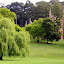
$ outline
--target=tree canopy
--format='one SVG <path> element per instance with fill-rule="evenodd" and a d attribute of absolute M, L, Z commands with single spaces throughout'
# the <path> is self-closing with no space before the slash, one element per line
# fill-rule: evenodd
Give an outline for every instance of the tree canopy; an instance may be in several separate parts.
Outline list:
<path fill-rule="evenodd" d="M 9 13 L 12 13 L 10 10 L 6 9 L 3 10 L 6 10 L 2 13 L 1 11 L 3 17 L 0 17 L 0 60 L 4 59 L 1 57 L 6 56 L 19 56 L 24 57 L 29 54 L 29 48 L 30 36 L 28 32 L 24 30 L 23 31 L 23 27 L 22 30 L 18 25 L 18 28 L 16 28 L 16 26 L 13 21 L 12 23 L 12 20 L 15 21 L 13 19 L 11 20 L 10 16 L 11 18 L 12 16 L 13 15 L 9 16 L 9 14 L 7 16 L 7 11 L 9 11 Z M 16 29 L 20 28 L 19 31 Z M 5 12 L 6 15 L 4 15 Z M 9 17 L 9 18 L 8 19 L 8 17 Z"/>
<path fill-rule="evenodd" d="M 6 6 L 8 9 L 10 9 L 12 12 L 15 12 L 17 16 L 17 19 L 16 20 L 18 21 L 16 22 L 19 26 L 23 27 L 25 25 L 25 23 L 27 21 L 27 24 L 29 22 L 29 18 L 31 18 L 33 22 L 35 19 L 38 20 L 38 18 L 46 18 L 46 17 L 49 17 L 49 12 L 51 7 L 52 8 L 52 12 L 54 16 L 57 16 L 57 17 L 62 17 L 61 13 L 62 14 L 62 8 L 64 5 L 63 2 L 59 2 L 59 0 L 50 0 L 50 2 L 40 1 L 40 2 L 36 2 L 35 5 L 33 3 L 32 4 L 30 0 L 27 0 L 25 4 L 24 3 L 18 3 L 18 2 L 11 3 L 11 4 Z M 56 13 L 56 12 L 58 12 Z M 51 3 L 51 4 L 50 4 Z M 53 5 L 52 5 L 53 4 Z M 62 5 L 63 5 L 63 6 Z M 57 9 L 57 10 L 56 9 Z M 55 11 L 56 10 L 56 11 Z"/>
<path fill-rule="evenodd" d="M 53 2 L 55 3 L 52 5 L 52 14 L 57 18 L 61 18 L 62 16 L 62 10 L 63 12 L 61 3 L 57 2 Z"/>
<path fill-rule="evenodd" d="M 48 42 L 49 41 L 53 41 L 54 40 L 58 41 L 60 36 L 59 32 L 57 31 L 57 27 L 55 23 L 56 22 L 54 22 L 49 18 L 45 18 L 43 21 L 42 27 L 44 28 L 44 34 L 45 32 L 44 37 L 46 40 L 47 38 L 47 44 Z"/>
<path fill-rule="evenodd" d="M 39 18 L 38 20 L 34 20 L 33 23 L 33 24 L 28 25 L 25 27 L 28 32 L 29 30 L 29 32 L 34 38 L 37 37 L 38 38 L 37 42 L 39 42 L 39 38 L 42 36 L 43 36 L 44 33 L 43 32 L 44 30 L 42 26 L 43 20 L 43 18 Z"/>
<path fill-rule="evenodd" d="M 41 37 L 45 40 L 47 40 L 47 45 L 48 43 L 48 41 L 53 41 L 54 40 L 58 41 L 60 37 L 60 33 L 57 31 L 57 27 L 56 23 L 51 20 L 51 19 L 47 17 L 48 18 L 43 18 L 45 19 L 41 18 L 37 19 L 39 20 L 34 20 L 32 24 L 25 26 L 27 32 L 28 30 L 29 32 L 34 38 L 37 37 L 38 38 L 37 42 L 39 42 L 39 40 Z"/>
<path fill-rule="evenodd" d="M 9 9 L 1 8 L 0 9 L 0 13 L 1 13 L 3 17 L 9 18 L 15 20 L 16 18 L 16 14 L 15 13 L 10 11 Z"/>
<path fill-rule="evenodd" d="M 57 25 L 57 30 L 58 32 L 61 26 L 61 22 L 63 21 L 60 20 L 63 20 L 63 10 L 62 6 L 60 2 L 56 2 L 56 0 L 53 5 L 52 3 L 52 14 L 56 17 L 55 21 Z"/>

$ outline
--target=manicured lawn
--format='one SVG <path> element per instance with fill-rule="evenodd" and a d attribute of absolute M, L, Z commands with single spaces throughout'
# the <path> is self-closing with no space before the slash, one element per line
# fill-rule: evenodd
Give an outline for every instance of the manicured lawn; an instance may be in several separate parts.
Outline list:
<path fill-rule="evenodd" d="M 4 58 L 4 60 L 2 61 L 0 61 L 0 64 L 64 64 L 64 59 L 58 59 L 48 58 L 36 57 L 31 57 L 29 58 Z"/>
<path fill-rule="evenodd" d="M 64 44 L 55 43 L 57 44 L 53 43 L 55 44 L 43 44 L 31 43 L 30 50 L 31 48 L 31 53 L 29 54 L 33 57 L 40 57 L 53 58 L 64 58 Z"/>
<path fill-rule="evenodd" d="M 30 50 L 30 56 L 25 58 L 21 58 L 15 57 L 16 58 L 12 57 L 3 57 L 4 60 L 0 61 L 0 64 L 64 64 L 64 40 L 60 40 L 59 42 L 53 42 L 53 44 L 40 44 L 34 43 L 30 43 L 30 48 L 31 52 Z"/>

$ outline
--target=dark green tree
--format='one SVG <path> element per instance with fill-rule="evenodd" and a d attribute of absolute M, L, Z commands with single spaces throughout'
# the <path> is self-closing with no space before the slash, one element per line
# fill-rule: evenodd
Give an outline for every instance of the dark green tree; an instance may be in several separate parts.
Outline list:
<path fill-rule="evenodd" d="M 34 20 L 33 17 L 33 10 L 35 7 L 33 3 L 32 4 L 30 0 L 27 0 L 24 6 L 24 7 L 25 19 L 28 21 L 29 18 L 33 18 L 31 19 Z"/>
<path fill-rule="evenodd" d="M 34 18 L 32 14 L 32 11 L 34 7 L 35 7 L 33 3 L 32 3 L 28 0 L 27 0 L 24 6 L 24 3 L 20 3 L 16 2 L 12 3 L 11 4 L 6 6 L 7 8 L 16 13 L 17 16 L 16 23 L 17 24 L 22 27 L 24 26 L 26 19 L 28 22 L 29 17 L 30 18 Z M 32 19 L 32 20 L 33 20 L 34 19 Z"/>
<path fill-rule="evenodd" d="M 25 4 L 25 5 L 22 3 L 14 2 L 16 3 L 11 3 L 11 5 L 7 5 L 6 7 L 12 11 L 16 13 L 17 17 L 17 20 L 16 25 L 18 22 L 18 25 L 22 27 L 23 26 L 24 26 L 26 19 L 28 23 L 29 22 L 29 18 L 33 19 L 32 20 L 32 21 L 36 19 L 37 20 L 39 18 L 44 18 L 49 16 L 50 4 L 49 3 L 44 1 L 38 2 L 37 2 L 35 6 L 32 2 L 31 4 L 31 1 L 27 0 Z"/>
<path fill-rule="evenodd" d="M 14 3 L 10 3 L 12 4 L 6 6 L 6 8 L 10 9 L 11 11 L 16 13 L 17 17 L 16 20 L 16 24 L 19 24 L 19 26 L 23 26 L 23 19 L 24 11 L 23 13 L 24 9 L 24 3 L 12 2 Z"/>
<path fill-rule="evenodd" d="M 37 2 L 35 8 L 33 9 L 33 13 L 34 19 L 43 18 L 49 17 L 50 4 L 49 3 L 44 1 L 39 1 L 41 2 Z"/>
<path fill-rule="evenodd" d="M 53 41 L 54 40 L 58 41 L 59 39 L 59 35 L 61 34 L 58 33 L 56 27 L 57 29 L 56 23 L 55 25 L 55 21 L 54 23 L 50 18 L 45 18 L 43 21 L 42 27 L 44 28 L 44 34 L 45 32 L 44 38 L 47 39 L 47 43 L 48 45 L 48 41 Z"/>

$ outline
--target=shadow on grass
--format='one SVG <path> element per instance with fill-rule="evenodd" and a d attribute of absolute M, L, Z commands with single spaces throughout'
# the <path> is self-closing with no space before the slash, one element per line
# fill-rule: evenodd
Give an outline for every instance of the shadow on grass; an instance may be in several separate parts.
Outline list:
<path fill-rule="evenodd" d="M 3 57 L 3 60 L 0 60 L 1 61 L 22 61 L 22 60 L 21 56 L 20 58 L 16 57 Z"/>
<path fill-rule="evenodd" d="M 2 59 L 4 60 L 0 60 L 1 61 L 23 61 L 21 60 L 16 60 L 6 59 Z"/>
<path fill-rule="evenodd" d="M 56 46 L 64 48 L 64 44 L 56 43 L 48 43 L 48 44 L 45 42 L 40 44 L 45 44 L 53 46 Z"/>
<path fill-rule="evenodd" d="M 55 48 L 59 47 L 57 48 L 63 48 L 64 50 L 64 43 L 59 43 L 55 42 L 57 43 L 51 42 L 50 41 L 47 45 L 47 42 L 43 42 L 39 41 L 41 42 L 30 42 L 32 43 L 45 45 L 50 46 L 57 47 Z"/>

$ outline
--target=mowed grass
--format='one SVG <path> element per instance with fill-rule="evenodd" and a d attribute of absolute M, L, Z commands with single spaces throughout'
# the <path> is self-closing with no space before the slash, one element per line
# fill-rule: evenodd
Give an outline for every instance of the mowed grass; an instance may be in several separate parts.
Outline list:
<path fill-rule="evenodd" d="M 53 44 L 42 44 L 34 43 L 30 43 L 30 53 L 29 57 L 23 58 L 17 57 L 13 58 L 15 57 L 3 57 L 4 60 L 0 61 L 0 64 L 64 64 L 64 40 L 60 40 L 59 42 L 55 42 L 54 40 Z"/>
<path fill-rule="evenodd" d="M 49 58 L 37 57 L 30 57 L 28 58 L 4 58 L 4 60 L 2 61 L 0 61 L 0 64 L 64 64 L 64 59 L 57 59 Z"/>
<path fill-rule="evenodd" d="M 33 57 L 40 57 L 53 58 L 64 58 L 64 40 L 61 40 L 58 42 L 55 41 L 51 43 L 53 44 L 41 44 L 35 43 L 31 43 L 30 50 L 31 48 L 31 52 L 30 55 Z"/>

